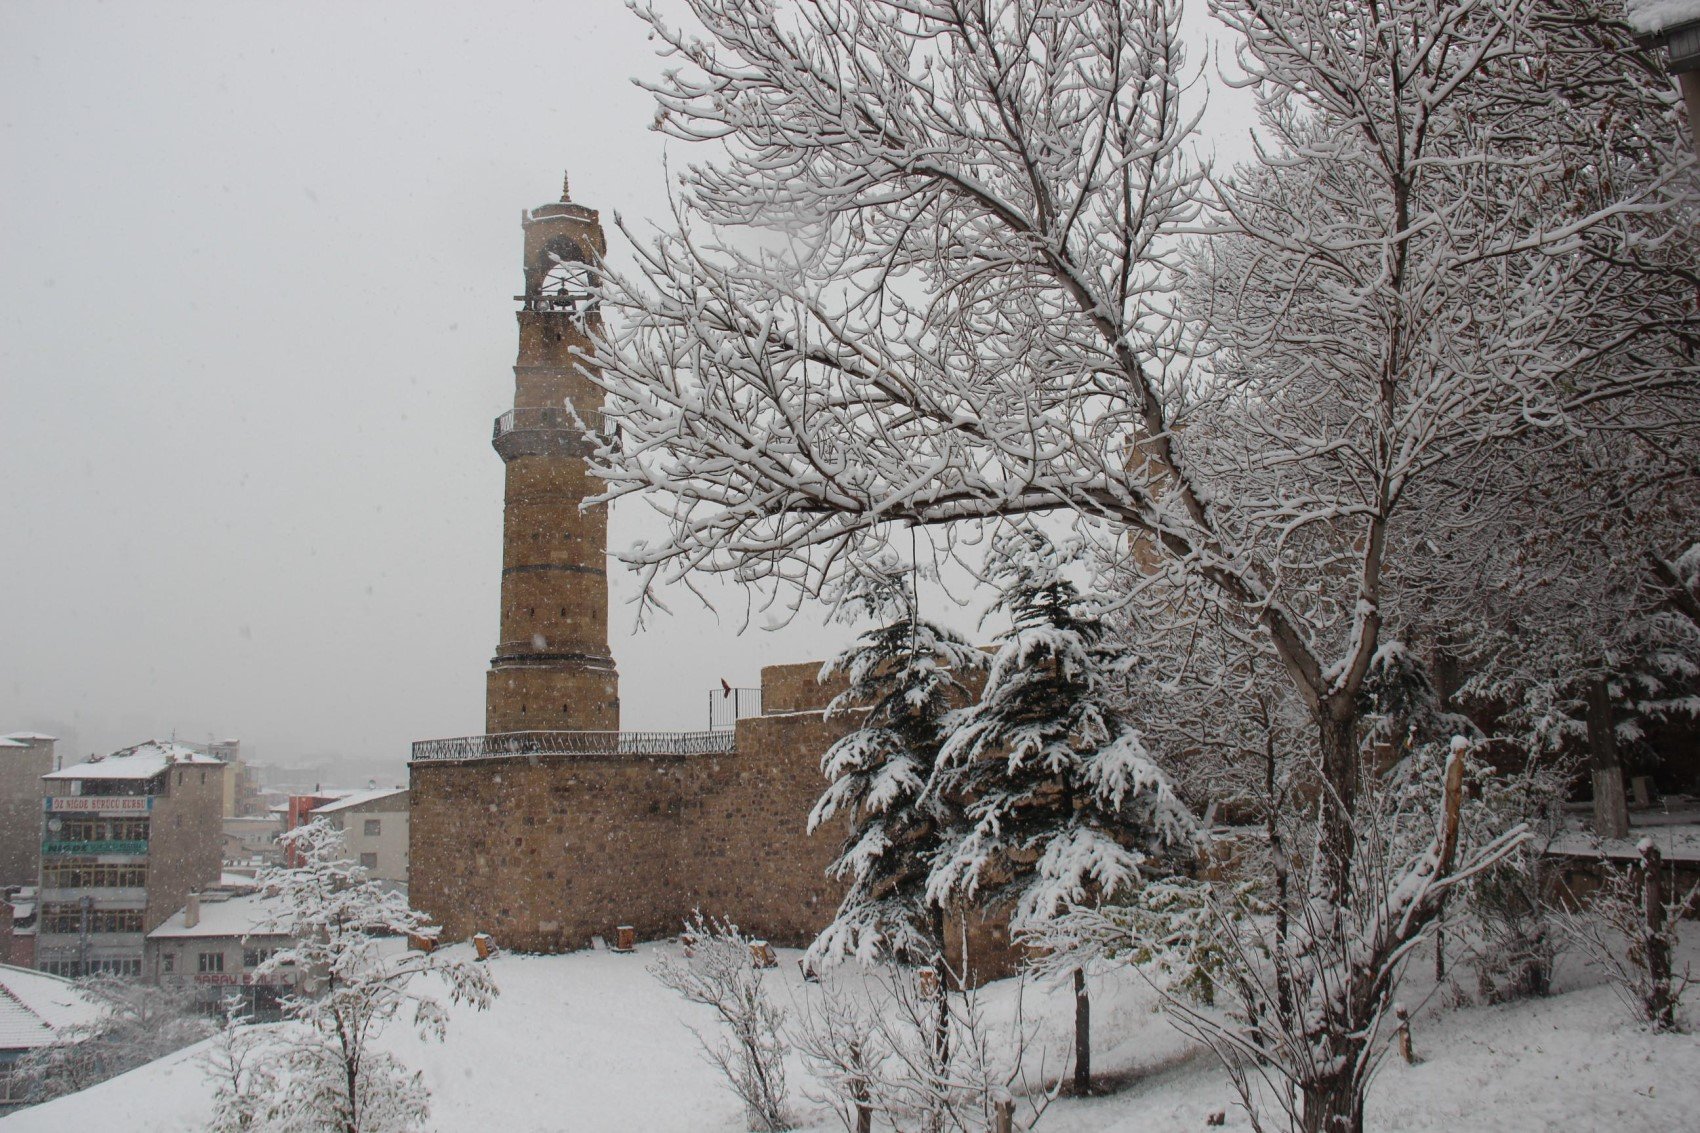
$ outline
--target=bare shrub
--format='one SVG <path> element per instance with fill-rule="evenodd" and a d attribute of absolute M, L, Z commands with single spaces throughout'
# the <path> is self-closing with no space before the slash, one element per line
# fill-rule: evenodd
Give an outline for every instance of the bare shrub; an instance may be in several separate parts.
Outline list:
<path fill-rule="evenodd" d="M 765 970 L 756 965 L 751 947 L 753 940 L 731 923 L 694 913 L 684 935 L 690 953 L 684 963 L 662 956 L 649 970 L 665 986 L 682 994 L 688 1001 L 713 1008 L 723 1033 L 717 1040 L 695 1031 L 709 1062 L 719 1070 L 745 1106 L 750 1129 L 772 1133 L 790 1128 L 785 1115 L 786 1084 L 783 1060 L 789 1048 L 782 1031 L 786 1012 L 771 1001 L 764 986 Z"/>
<path fill-rule="evenodd" d="M 1674 972 L 1673 957 L 1678 943 L 1681 918 L 1700 900 L 1700 884 L 1679 895 L 1671 893 L 1660 853 L 1648 838 L 1640 843 L 1642 864 L 1618 870 L 1602 864 L 1604 882 L 1577 910 L 1560 915 L 1563 931 L 1591 965 L 1601 969 L 1626 1006 L 1656 1031 L 1679 1031 L 1678 1011 L 1682 996 L 1694 978 L 1686 965 L 1681 973 Z"/>
<path fill-rule="evenodd" d="M 975 1132 L 996 1128 L 1000 1109 L 1020 1112 L 1018 1128 L 1034 1129 L 1054 1095 L 1028 1079 L 1024 1064 L 1032 1033 L 1019 1008 L 1007 1029 L 988 1021 L 979 993 L 960 984 L 942 998 L 953 1040 L 943 1047 L 936 1041 L 940 994 L 932 984 L 932 971 L 889 964 L 860 970 L 840 967 L 812 1000 L 800 1007 L 793 1037 L 823 1096 L 850 1133 L 869 1133 L 882 1126 L 904 1133 Z"/>

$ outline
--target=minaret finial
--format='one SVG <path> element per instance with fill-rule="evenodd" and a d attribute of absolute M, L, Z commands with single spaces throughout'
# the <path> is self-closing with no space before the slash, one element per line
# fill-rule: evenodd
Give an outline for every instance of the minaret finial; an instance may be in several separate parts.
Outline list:
<path fill-rule="evenodd" d="M 561 202 L 565 203 L 570 203 L 570 178 L 568 174 L 564 172 L 563 176 Z"/>

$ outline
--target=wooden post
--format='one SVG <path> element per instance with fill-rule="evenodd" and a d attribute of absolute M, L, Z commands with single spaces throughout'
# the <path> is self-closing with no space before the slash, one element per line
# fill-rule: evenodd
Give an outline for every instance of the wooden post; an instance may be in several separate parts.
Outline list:
<path fill-rule="evenodd" d="M 994 1129 L 995 1133 L 1015 1133 L 1014 1114 L 1015 1102 L 1011 1099 L 1006 1097 L 998 1100 L 995 1104 L 995 1112 Z"/>
<path fill-rule="evenodd" d="M 1646 929 L 1644 949 L 1648 968 L 1649 984 L 1647 1010 L 1656 1031 L 1675 1030 L 1675 1004 L 1672 992 L 1672 958 L 1669 938 L 1666 934 L 1665 907 L 1663 887 L 1662 854 L 1648 837 L 1639 846 L 1643 864 L 1643 900 Z"/>
<path fill-rule="evenodd" d="M 1399 1052 L 1403 1060 L 1408 1064 L 1414 1065 L 1416 1061 L 1413 1048 L 1408 1010 L 1401 1004 L 1395 1004 L 1393 1009 L 1398 1025 L 1396 1035 Z"/>
<path fill-rule="evenodd" d="M 615 932 L 615 942 L 611 951 L 623 953 L 629 953 L 635 951 L 635 927 L 631 925 L 618 925 Z"/>
<path fill-rule="evenodd" d="M 1082 967 L 1073 971 L 1073 982 L 1075 1001 L 1075 1064 L 1073 1086 L 1075 1097 L 1086 1097 L 1090 1091 L 1091 1067 L 1090 1042 L 1090 1000 Z"/>

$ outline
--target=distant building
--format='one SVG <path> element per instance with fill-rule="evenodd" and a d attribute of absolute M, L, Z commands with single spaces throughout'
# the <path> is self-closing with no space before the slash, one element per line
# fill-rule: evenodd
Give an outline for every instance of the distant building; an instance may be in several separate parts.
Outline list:
<path fill-rule="evenodd" d="M 274 952 L 289 945 L 289 935 L 276 929 L 273 921 L 283 912 L 280 903 L 259 893 L 237 894 L 214 891 L 190 896 L 183 907 L 146 935 L 145 970 L 147 980 L 165 987 L 189 991 L 200 1006 L 213 1013 L 228 996 L 239 996 L 243 1011 L 263 1021 L 278 1018 L 280 998 L 295 988 L 298 979 L 293 970 L 261 975 L 255 969 Z"/>
<path fill-rule="evenodd" d="M 14 1075 L 16 1063 L 33 1050 L 48 1046 L 62 1038 L 69 1028 L 94 1022 L 100 1015 L 99 1007 L 67 979 L 6 965 L 0 965 L 0 1116 L 28 1104 Z"/>
<path fill-rule="evenodd" d="M 325 819 L 344 834 L 349 857 L 360 862 L 372 878 L 404 884 L 408 878 L 409 820 L 409 792 L 406 787 L 359 792 L 312 810 L 311 817 Z"/>
<path fill-rule="evenodd" d="M 227 767 L 221 760 L 176 743 L 152 741 L 44 775 L 47 786 L 36 931 L 36 965 L 45 972 L 74 977 L 102 972 L 141 976 L 145 934 L 183 907 L 190 892 L 217 882 L 221 874 L 223 778 Z"/>
<path fill-rule="evenodd" d="M 223 817 L 223 859 L 226 864 L 276 864 L 282 859 L 277 837 L 283 830 L 282 815 L 270 814 Z"/>
<path fill-rule="evenodd" d="M 7 890 L 0 898 L 0 963 L 28 969 L 34 969 L 35 918 L 35 886 Z"/>
<path fill-rule="evenodd" d="M 38 733 L 16 732 L 0 737 L 0 886 L 34 885 L 40 865 L 42 776 L 54 770 L 54 737 Z"/>

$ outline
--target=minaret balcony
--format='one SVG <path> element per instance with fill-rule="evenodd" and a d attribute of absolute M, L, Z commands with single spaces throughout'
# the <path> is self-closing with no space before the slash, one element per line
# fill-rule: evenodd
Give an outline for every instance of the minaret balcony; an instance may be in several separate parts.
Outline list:
<path fill-rule="evenodd" d="M 497 417 L 493 423 L 492 445 L 506 462 L 522 456 L 572 456 L 586 459 L 594 450 L 594 443 L 585 436 L 584 426 L 569 409 L 552 407 L 516 407 Z"/>
<path fill-rule="evenodd" d="M 728 755 L 736 753 L 735 732 L 720 730 L 696 732 L 568 731 L 527 731 L 419 741 L 412 744 L 413 763 L 553 756 L 603 757 L 620 756 L 682 757 Z"/>

